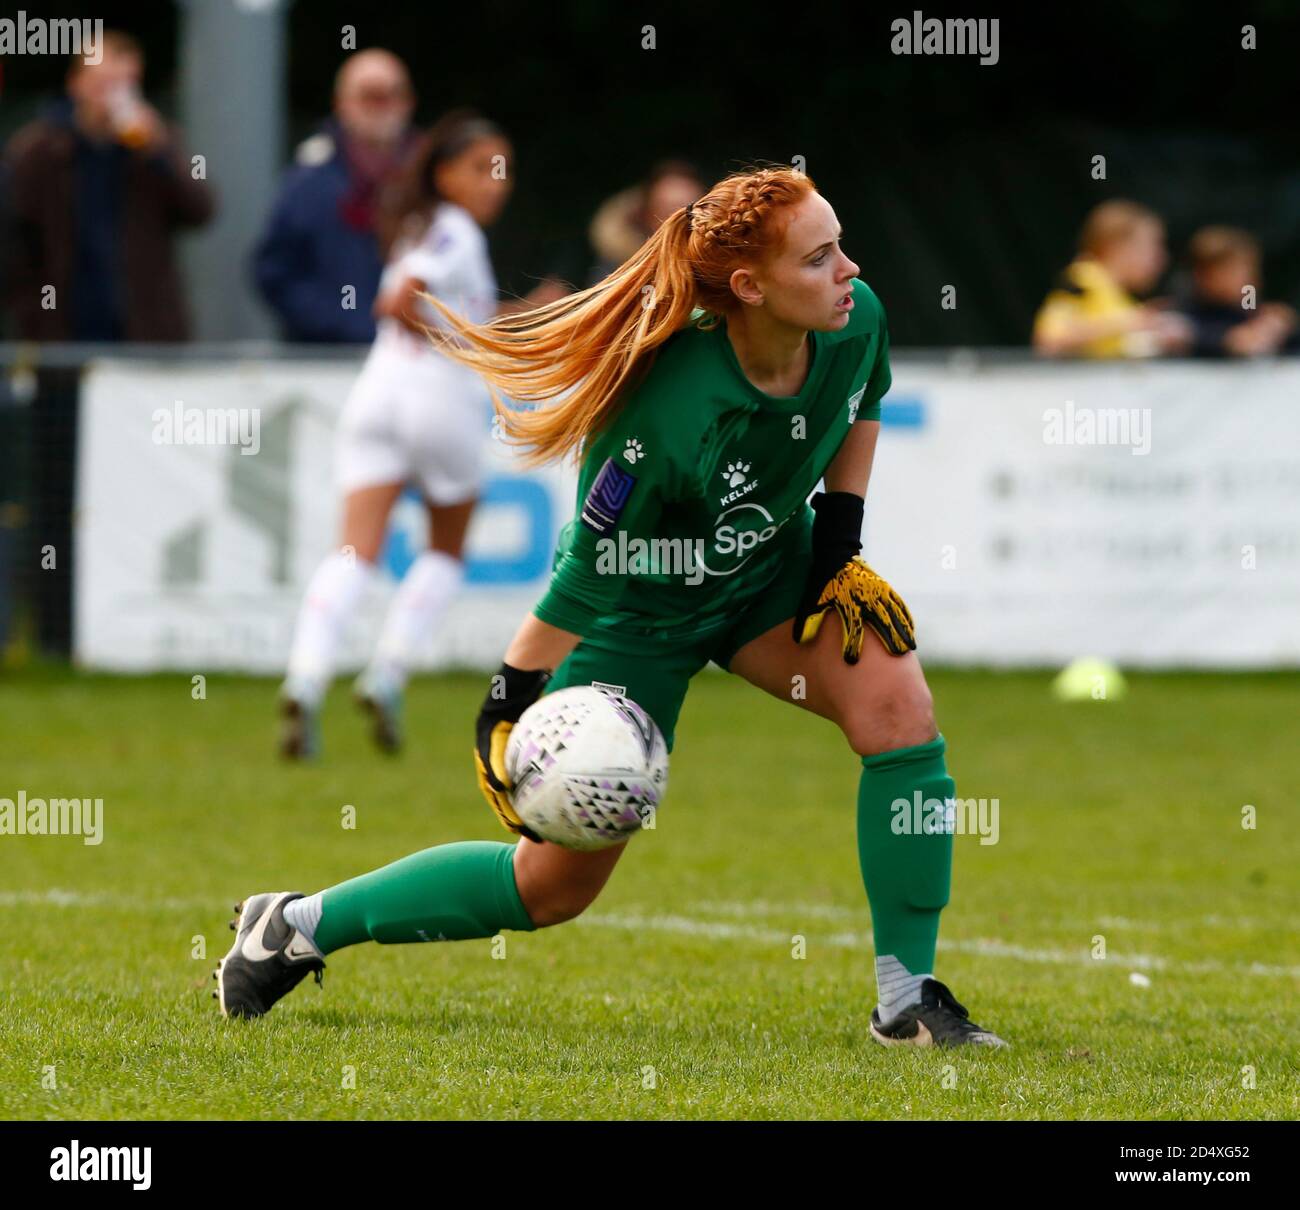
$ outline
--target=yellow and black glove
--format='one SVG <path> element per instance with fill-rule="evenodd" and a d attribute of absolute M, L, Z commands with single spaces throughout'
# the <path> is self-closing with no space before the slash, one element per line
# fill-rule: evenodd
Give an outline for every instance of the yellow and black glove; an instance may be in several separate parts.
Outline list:
<path fill-rule="evenodd" d="M 858 663 L 867 627 L 871 628 L 891 655 L 901 655 L 916 648 L 913 618 L 901 596 L 860 557 L 864 499 L 850 492 L 818 493 L 810 502 L 816 513 L 812 534 L 813 559 L 793 628 L 793 639 L 799 644 L 813 641 L 825 617 L 832 609 L 839 615 L 843 636 L 843 657 L 848 664 Z"/>
<path fill-rule="evenodd" d="M 505 751 L 510 732 L 523 714 L 540 696 L 552 673 L 546 670 L 524 671 L 504 663 L 495 675 L 476 721 L 475 763 L 479 788 L 504 827 L 541 844 L 540 838 L 520 820 L 511 801 L 509 781 L 505 765 Z"/>

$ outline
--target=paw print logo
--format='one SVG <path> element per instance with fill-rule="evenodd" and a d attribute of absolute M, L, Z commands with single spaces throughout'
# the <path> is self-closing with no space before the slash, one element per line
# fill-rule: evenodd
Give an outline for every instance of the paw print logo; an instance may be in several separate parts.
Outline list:
<path fill-rule="evenodd" d="M 624 458 L 631 464 L 635 464 L 638 460 L 644 456 L 644 451 L 642 445 L 639 440 L 633 437 L 628 439 L 623 454 Z"/>
<path fill-rule="evenodd" d="M 729 487 L 735 487 L 745 482 L 751 464 L 743 462 L 729 462 L 725 470 L 721 472 Z"/>

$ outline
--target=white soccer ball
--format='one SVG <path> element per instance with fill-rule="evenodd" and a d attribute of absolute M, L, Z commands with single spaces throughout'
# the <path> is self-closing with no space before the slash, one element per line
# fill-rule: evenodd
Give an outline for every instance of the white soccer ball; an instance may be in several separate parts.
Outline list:
<path fill-rule="evenodd" d="M 595 851 L 628 839 L 651 820 L 666 790 L 668 763 L 667 747 L 658 726 L 639 705 L 627 698 L 589 686 L 576 686 L 549 693 L 530 706 L 510 733 L 504 757 L 511 782 L 513 804 L 520 819 L 541 838 L 572 850 Z"/>

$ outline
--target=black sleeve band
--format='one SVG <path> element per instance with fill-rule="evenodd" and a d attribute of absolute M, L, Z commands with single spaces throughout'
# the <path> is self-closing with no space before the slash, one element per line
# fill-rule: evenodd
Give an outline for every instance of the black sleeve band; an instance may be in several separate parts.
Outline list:
<path fill-rule="evenodd" d="M 517 721 L 525 709 L 535 701 L 552 675 L 549 670 L 521 670 L 503 662 L 501 667 L 493 677 L 481 710 L 481 716 L 496 720 Z"/>
<path fill-rule="evenodd" d="M 816 514 L 813 528 L 814 557 L 843 553 L 843 563 L 861 550 L 861 533 L 866 503 L 863 497 L 851 492 L 817 493 L 810 502 Z"/>

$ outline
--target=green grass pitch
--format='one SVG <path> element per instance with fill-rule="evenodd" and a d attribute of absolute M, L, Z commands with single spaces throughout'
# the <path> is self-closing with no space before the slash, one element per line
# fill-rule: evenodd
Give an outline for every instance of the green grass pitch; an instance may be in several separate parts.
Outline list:
<path fill-rule="evenodd" d="M 258 1023 L 220 1020 L 209 973 L 230 944 L 230 904 L 256 890 L 317 889 L 434 843 L 505 836 L 474 789 L 469 748 L 483 677 L 458 674 L 419 679 L 408 702 L 409 751 L 394 761 L 373 753 L 340 683 L 325 712 L 325 760 L 316 768 L 286 767 L 273 756 L 273 682 L 212 676 L 196 701 L 187 676 L 118 679 L 36 669 L 0 680 L 1 797 L 102 797 L 105 839 L 0 836 L 0 1118 L 1294 1118 L 1300 1110 L 1299 807 L 1294 793 L 1300 738 L 1300 675 L 1134 675 L 1127 700 L 1065 707 L 1050 700 L 1047 674 L 937 671 L 930 674 L 959 796 L 999 800 L 998 844 L 960 835 L 936 974 L 1014 1049 L 992 1054 L 882 1050 L 866 1033 L 874 995 L 868 914 L 853 840 L 858 763 L 833 727 L 720 674 L 698 677 L 683 713 L 660 827 L 633 842 L 602 897 L 575 923 L 492 942 L 354 948 L 331 956 L 322 990 L 309 980 Z M 1258 813 L 1254 830 L 1241 826 L 1245 804 Z M 356 808 L 356 828 L 341 827 L 345 805 Z"/>

